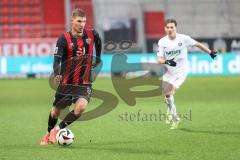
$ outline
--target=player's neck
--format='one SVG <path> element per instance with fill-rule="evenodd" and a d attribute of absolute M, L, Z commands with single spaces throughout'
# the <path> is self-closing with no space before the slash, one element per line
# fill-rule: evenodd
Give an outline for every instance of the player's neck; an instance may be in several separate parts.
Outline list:
<path fill-rule="evenodd" d="M 72 30 L 70 31 L 72 35 L 72 36 L 77 38 L 82 37 L 83 33 L 79 33 Z"/>
<path fill-rule="evenodd" d="M 175 40 L 176 38 L 176 33 L 175 35 L 171 35 L 173 36 L 168 35 L 168 38 L 171 40 Z"/>

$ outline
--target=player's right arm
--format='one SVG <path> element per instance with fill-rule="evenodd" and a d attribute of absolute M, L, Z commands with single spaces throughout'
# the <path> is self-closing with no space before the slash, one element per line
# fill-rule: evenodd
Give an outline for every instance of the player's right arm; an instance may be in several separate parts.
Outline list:
<path fill-rule="evenodd" d="M 58 38 L 55 51 L 54 56 L 53 68 L 54 74 L 54 78 L 56 82 L 60 83 L 60 82 L 62 78 L 62 76 L 60 74 L 61 63 L 62 57 L 64 53 L 67 46 L 66 40 L 64 36 L 65 35 L 62 35 Z"/>
<path fill-rule="evenodd" d="M 157 52 L 158 60 L 157 58 L 158 64 L 165 64 L 164 51 L 163 47 L 161 43 L 161 38 L 158 43 L 158 48 Z"/>

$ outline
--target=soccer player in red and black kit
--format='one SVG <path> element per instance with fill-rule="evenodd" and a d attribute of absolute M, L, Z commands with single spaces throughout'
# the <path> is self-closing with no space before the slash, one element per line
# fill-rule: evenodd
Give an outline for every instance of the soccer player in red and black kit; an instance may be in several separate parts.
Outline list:
<path fill-rule="evenodd" d="M 54 81 L 59 83 L 55 96 L 55 99 L 53 103 L 53 107 L 50 113 L 48 121 L 48 131 L 42 139 L 39 145 L 44 145 L 53 144 L 56 140 L 56 135 L 60 129 L 64 128 L 79 118 L 81 114 L 87 106 L 90 97 L 91 89 L 91 74 L 92 68 L 96 66 L 100 63 L 101 47 L 101 40 L 98 34 L 95 30 L 85 29 L 86 19 L 86 15 L 84 11 L 80 9 L 76 9 L 72 12 L 71 23 L 71 31 L 67 32 L 60 36 L 57 42 L 56 48 L 54 56 Z M 61 111 L 63 109 L 72 104 L 75 103 L 74 110 L 68 113 L 64 119 L 55 127 L 56 124 Z M 93 60 L 93 49 L 95 43 L 96 58 L 97 59 Z"/>

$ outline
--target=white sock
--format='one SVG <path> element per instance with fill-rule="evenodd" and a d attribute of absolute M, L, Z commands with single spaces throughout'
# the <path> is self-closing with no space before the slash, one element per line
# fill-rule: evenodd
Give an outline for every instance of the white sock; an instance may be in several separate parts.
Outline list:
<path fill-rule="evenodd" d="M 172 114 L 173 114 L 173 118 L 176 119 L 177 118 L 177 114 L 176 107 L 174 103 L 174 96 L 173 95 L 169 95 L 171 96 L 165 99 L 166 100 L 166 104 L 170 105 L 169 106 L 169 108 Z"/>
<path fill-rule="evenodd" d="M 167 114 L 171 112 L 171 107 L 169 103 L 168 98 L 165 97 L 166 111 Z"/>

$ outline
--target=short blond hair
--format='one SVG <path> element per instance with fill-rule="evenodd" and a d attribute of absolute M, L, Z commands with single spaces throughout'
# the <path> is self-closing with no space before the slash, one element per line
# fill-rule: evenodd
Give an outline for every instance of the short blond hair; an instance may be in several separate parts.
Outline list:
<path fill-rule="evenodd" d="M 86 17 L 86 14 L 84 10 L 77 8 L 73 10 L 72 13 L 72 17 Z"/>

